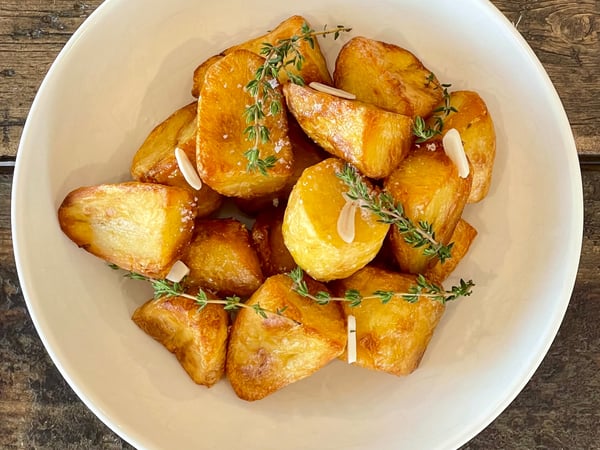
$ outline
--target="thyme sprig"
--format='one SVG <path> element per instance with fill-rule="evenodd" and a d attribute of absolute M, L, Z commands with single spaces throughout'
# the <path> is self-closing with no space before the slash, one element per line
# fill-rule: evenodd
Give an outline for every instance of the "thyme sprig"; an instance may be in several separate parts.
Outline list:
<path fill-rule="evenodd" d="M 326 25 L 322 31 L 316 31 L 304 23 L 301 28 L 299 35 L 294 35 L 289 38 L 279 40 L 277 44 L 263 43 L 260 53 L 265 59 L 264 63 L 256 70 L 254 78 L 246 84 L 245 89 L 251 96 L 253 103 L 248 106 L 244 112 L 247 125 L 244 132 L 248 140 L 254 144 L 243 154 L 248 160 L 247 171 L 252 172 L 258 170 L 262 175 L 267 176 L 269 170 L 275 166 L 277 158 L 274 154 L 264 158 L 260 157 L 260 146 L 270 141 L 270 131 L 264 123 L 267 116 L 274 116 L 281 112 L 282 108 L 281 94 L 277 89 L 278 84 L 277 80 L 282 69 L 290 81 L 295 84 L 304 85 L 304 79 L 298 73 L 302 68 L 305 58 L 300 49 L 300 43 L 305 41 L 314 49 L 316 37 L 333 34 L 333 38 L 337 39 L 341 33 L 351 31 L 351 28 L 339 25 L 332 29 L 328 29 Z"/>
<path fill-rule="evenodd" d="M 377 193 L 368 187 L 356 169 L 349 164 L 344 164 L 342 171 L 335 174 L 350 188 L 346 193 L 347 198 L 358 203 L 360 207 L 369 211 L 378 217 L 380 222 L 395 225 L 404 238 L 405 242 L 415 248 L 423 248 L 423 255 L 431 257 L 437 256 L 442 263 L 451 256 L 453 243 L 445 245 L 437 240 L 432 225 L 426 221 L 422 220 L 415 224 L 406 216 L 402 205 L 395 202 L 391 194 L 385 191 Z"/>
<path fill-rule="evenodd" d="M 245 304 L 239 296 L 227 296 L 223 299 L 210 299 L 204 290 L 198 289 L 197 295 L 192 295 L 186 292 L 184 285 L 180 282 L 174 282 L 164 279 L 156 279 L 134 272 L 127 272 L 124 276 L 130 279 L 149 282 L 154 290 L 154 299 L 158 299 L 164 297 L 183 297 L 194 301 L 198 306 L 199 311 L 203 309 L 209 304 L 218 304 L 223 306 L 226 311 L 235 311 L 243 308 L 254 311 L 256 314 L 265 319 L 270 315 L 278 315 L 299 325 L 299 322 L 283 315 L 285 308 L 272 311 L 264 308 L 258 303 L 251 305 Z M 119 269 L 119 266 L 111 265 L 112 269 Z"/>
<path fill-rule="evenodd" d="M 470 296 L 475 285 L 472 280 L 466 281 L 461 279 L 459 285 L 453 287 L 449 290 L 445 290 L 441 287 L 428 281 L 424 276 L 418 275 L 416 279 L 416 284 L 410 287 L 407 292 L 398 292 L 387 290 L 378 290 L 366 295 L 355 289 L 350 289 L 345 292 L 343 297 L 335 297 L 325 291 L 319 291 L 315 294 L 311 294 L 304 279 L 304 274 L 302 268 L 298 267 L 287 274 L 293 280 L 292 290 L 303 297 L 309 298 L 320 305 L 325 305 L 333 301 L 343 302 L 347 302 L 350 307 L 356 307 L 361 305 L 364 300 L 377 299 L 383 304 L 388 304 L 393 298 L 400 298 L 409 303 L 417 303 L 420 297 L 428 298 L 443 304 L 464 296 Z"/>
<path fill-rule="evenodd" d="M 443 105 L 433 110 L 433 114 L 434 123 L 430 128 L 424 119 L 419 116 L 415 117 L 413 128 L 413 133 L 417 138 L 416 142 L 421 143 L 429 140 L 436 136 L 441 135 L 444 127 L 444 119 L 453 112 L 459 112 L 456 108 L 451 105 L 451 101 L 450 94 L 448 90 L 451 86 L 451 84 L 439 83 L 435 78 L 435 74 L 431 73 L 426 77 L 425 87 L 428 87 L 429 85 L 434 84 L 434 90 L 442 89 Z"/>

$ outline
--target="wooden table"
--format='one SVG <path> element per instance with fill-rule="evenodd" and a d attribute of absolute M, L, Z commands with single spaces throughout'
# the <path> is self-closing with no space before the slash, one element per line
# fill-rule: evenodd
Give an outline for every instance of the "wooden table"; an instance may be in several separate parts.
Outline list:
<path fill-rule="evenodd" d="M 547 356 L 527 386 L 511 405 L 486 429 L 466 445 L 465 449 L 513 448 L 570 448 L 577 449 L 600 448 L 600 281 L 600 170 L 600 71 L 600 0 L 493 0 L 494 4 L 515 24 L 541 60 L 558 90 L 571 122 L 582 166 L 585 208 L 584 240 L 578 276 L 569 308 L 559 333 Z M 112 449 L 131 448 L 104 425 L 83 405 L 63 379 L 47 355 L 29 318 L 19 285 L 13 257 L 10 224 L 11 163 L 14 159 L 25 119 L 36 91 L 49 66 L 72 33 L 102 0 L 0 0 L 0 220 L 0 448 L 101 448 Z"/>

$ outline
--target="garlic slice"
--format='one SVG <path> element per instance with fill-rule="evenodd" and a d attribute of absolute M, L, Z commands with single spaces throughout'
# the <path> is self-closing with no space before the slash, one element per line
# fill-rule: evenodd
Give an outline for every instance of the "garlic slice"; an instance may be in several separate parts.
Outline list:
<path fill-rule="evenodd" d="M 353 243 L 355 236 L 355 216 L 357 205 L 355 201 L 347 200 L 342 208 L 338 217 L 337 224 L 337 232 L 340 238 L 345 242 L 349 244 Z"/>
<path fill-rule="evenodd" d="M 330 94 L 342 98 L 352 100 L 356 100 L 356 95 L 343 90 L 339 89 L 333 87 L 322 83 L 316 82 L 311 82 L 308 86 L 320 92 Z"/>
<path fill-rule="evenodd" d="M 176 283 L 181 282 L 190 272 L 190 268 L 184 264 L 181 260 L 177 260 L 173 265 L 165 278 L 170 281 Z"/>
<path fill-rule="evenodd" d="M 348 364 L 356 363 L 357 355 L 357 350 L 356 327 L 356 319 L 354 315 L 348 315 L 347 320 L 347 360 Z"/>
<path fill-rule="evenodd" d="M 461 138 L 459 132 L 453 128 L 448 130 L 444 136 L 442 141 L 445 153 L 450 158 L 457 168 L 459 177 L 464 178 L 468 177 L 470 172 L 469 163 L 465 153 Z"/>
<path fill-rule="evenodd" d="M 185 179 L 190 186 L 196 190 L 200 190 L 202 187 L 202 181 L 199 176 L 196 170 L 193 166 L 186 153 L 180 148 L 176 146 L 175 151 L 175 156 L 180 170 Z"/>

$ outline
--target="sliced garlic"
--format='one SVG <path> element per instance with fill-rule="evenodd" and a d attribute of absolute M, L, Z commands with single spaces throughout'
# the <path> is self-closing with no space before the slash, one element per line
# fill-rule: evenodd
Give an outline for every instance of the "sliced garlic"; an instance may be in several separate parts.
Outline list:
<path fill-rule="evenodd" d="M 176 283 L 180 282 L 190 273 L 190 269 L 181 261 L 179 260 L 174 263 L 169 272 L 165 278 L 170 281 Z"/>
<path fill-rule="evenodd" d="M 196 190 L 200 190 L 202 187 L 202 181 L 199 176 L 196 170 L 193 166 L 186 153 L 180 148 L 176 146 L 175 151 L 175 156 L 180 170 L 185 179 L 190 186 Z"/>
<path fill-rule="evenodd" d="M 308 85 L 317 91 L 329 94 L 342 98 L 347 99 L 354 100 L 356 99 L 356 95 L 340 89 L 335 88 L 325 84 L 317 82 L 312 82 Z"/>
<path fill-rule="evenodd" d="M 464 178 L 468 177 L 470 172 L 468 159 L 465 153 L 461 138 L 459 132 L 453 128 L 448 130 L 444 136 L 442 141 L 445 153 L 452 161 L 455 165 L 457 169 L 459 177 Z"/>
<path fill-rule="evenodd" d="M 356 318 L 352 315 L 348 315 L 347 320 L 347 360 L 348 364 L 356 363 L 357 355 L 357 350 L 356 327 Z"/>
<path fill-rule="evenodd" d="M 356 202 L 348 200 L 342 208 L 338 217 L 337 226 L 337 231 L 340 238 L 345 242 L 349 244 L 353 242 L 355 237 L 355 215 L 357 207 Z"/>

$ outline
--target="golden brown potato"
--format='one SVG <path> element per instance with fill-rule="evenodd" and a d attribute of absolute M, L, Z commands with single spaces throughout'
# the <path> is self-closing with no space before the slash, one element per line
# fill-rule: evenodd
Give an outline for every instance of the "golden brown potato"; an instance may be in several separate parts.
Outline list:
<path fill-rule="evenodd" d="M 372 104 L 389 111 L 413 117 L 418 116 L 425 117 L 430 114 L 434 107 L 442 98 L 442 90 L 438 88 L 439 82 L 415 55 L 407 50 L 395 45 L 358 36 L 351 39 L 341 49 L 336 60 L 334 74 L 334 83 L 336 87 L 355 94 L 359 100 Z M 432 80 L 428 81 L 432 75 Z"/>
<path fill-rule="evenodd" d="M 441 141 L 418 145 L 390 176 L 385 180 L 384 187 L 403 207 L 406 215 L 415 225 L 424 220 L 432 225 L 438 242 L 448 244 L 460 218 L 470 191 L 472 180 L 472 171 L 467 178 L 460 178 L 453 162 L 445 155 Z M 395 225 L 390 232 L 390 241 L 401 271 L 415 274 L 422 273 L 436 263 L 437 258 L 423 255 L 423 247 L 415 248 L 406 241 Z"/>
<path fill-rule="evenodd" d="M 351 307 L 345 302 L 343 308 L 345 315 L 354 315 L 356 319 L 356 365 L 396 375 L 408 375 L 417 368 L 445 309 L 443 304 L 423 296 L 415 303 L 409 303 L 400 296 L 396 296 L 384 305 L 379 298 L 364 299 L 359 306 Z M 370 295 L 378 290 L 405 293 L 415 284 L 415 276 L 402 274 L 367 266 L 345 280 L 336 281 L 332 289 L 337 296 L 343 296 L 347 290 L 356 289 L 364 296 Z M 342 358 L 348 358 L 345 352 Z"/>
<path fill-rule="evenodd" d="M 194 70 L 192 84 L 192 88 L 191 93 L 193 97 L 198 98 L 205 78 L 206 72 L 211 65 L 219 60 L 225 55 L 219 54 L 210 57 L 202 63 Z"/>
<path fill-rule="evenodd" d="M 246 50 L 239 50 L 229 54 L 213 64 L 207 70 L 198 103 L 197 164 L 199 174 L 203 181 L 219 193 L 227 196 L 249 198 L 261 196 L 281 189 L 292 174 L 293 156 L 287 132 L 287 121 L 285 109 L 274 115 L 267 115 L 263 122 L 270 132 L 270 140 L 265 143 L 259 143 L 260 158 L 264 159 L 270 156 L 275 156 L 277 160 L 273 168 L 268 170 L 268 176 L 262 175 L 259 170 L 247 171 L 248 160 L 244 153 L 254 146 L 254 141 L 248 141 L 244 131 L 248 126 L 244 113 L 248 105 L 254 104 L 254 100 L 244 88 L 247 82 L 253 78 L 256 71 L 264 59 Z M 283 105 L 280 87 L 276 87 L 278 94 Z"/>
<path fill-rule="evenodd" d="M 69 193 L 59 207 L 58 216 L 60 226 L 64 233 L 80 247 L 97 256 L 126 270 L 136 272 L 152 278 L 164 278 L 190 241 L 192 234 L 196 212 L 193 195 L 189 190 L 156 184 L 135 182 L 125 182 L 79 188 Z"/>
<path fill-rule="evenodd" d="M 478 202 L 486 196 L 490 187 L 496 150 L 496 141 L 494 125 L 486 105 L 478 93 L 471 91 L 455 91 L 450 93 L 450 106 L 456 109 L 456 111 L 443 118 L 444 125 L 442 134 L 453 128 L 459 132 L 467 156 L 471 164 L 473 172 L 473 183 L 468 201 L 469 203 Z M 436 118 L 432 117 L 428 120 L 430 127 Z M 441 102 L 438 106 L 444 106 Z"/>
<path fill-rule="evenodd" d="M 353 164 L 365 175 L 372 178 L 384 178 L 394 169 L 407 154 L 413 139 L 412 132 L 412 119 L 406 116 L 386 111 L 375 106 L 357 101 L 345 99 L 315 90 L 311 88 L 288 83 L 284 87 L 284 92 L 289 109 L 307 135 L 328 152 Z"/>
<path fill-rule="evenodd" d="M 277 274 L 289 272 L 295 268 L 296 264 L 284 243 L 283 238 L 282 229 L 284 210 L 283 206 L 263 211 L 257 217 L 253 225 L 251 233 L 252 239 L 258 255 L 263 273 L 266 277 Z"/>
<path fill-rule="evenodd" d="M 221 305 L 208 304 L 201 310 L 195 301 L 184 297 L 162 297 L 147 302 L 135 310 L 131 319 L 145 332 L 159 342 L 169 351 L 174 354 L 184 369 L 195 383 L 210 387 L 220 380 L 224 374 L 229 317 L 227 313 Z"/>
<path fill-rule="evenodd" d="M 244 224 L 234 219 L 203 219 L 197 221 L 193 238 L 181 260 L 190 268 L 190 272 L 185 281 L 189 284 L 213 291 L 223 296 L 232 295 L 237 295 L 241 297 L 248 297 L 257 289 L 264 280 L 257 254 L 252 245 L 249 233 Z"/>
<path fill-rule="evenodd" d="M 261 211 L 274 206 L 283 206 L 286 202 L 293 187 L 301 175 L 305 168 L 309 167 L 321 161 L 330 155 L 324 151 L 308 138 L 295 119 L 291 114 L 288 114 L 288 134 L 293 151 L 293 172 L 283 188 L 276 192 L 263 196 L 249 199 L 235 198 L 235 203 L 238 208 L 245 213 L 250 215 L 254 215 Z"/>
<path fill-rule="evenodd" d="M 450 241 L 454 243 L 452 250 L 452 257 L 443 263 L 439 261 L 423 274 L 426 278 L 438 284 L 442 284 L 455 269 L 460 261 L 464 258 L 477 235 L 477 230 L 465 220 L 461 218 L 458 222 L 451 237 Z"/>
<path fill-rule="evenodd" d="M 303 55 L 304 61 L 300 72 L 294 67 L 288 66 L 288 70 L 293 73 L 301 76 L 306 84 L 314 81 L 328 84 L 332 83 L 331 76 L 328 69 L 326 61 L 322 53 L 317 39 L 315 37 L 313 46 L 308 42 L 301 39 L 298 43 L 299 52 Z M 277 45 L 280 40 L 291 38 L 293 36 L 298 36 L 302 34 L 302 27 L 305 23 L 310 26 L 304 17 L 296 15 L 283 21 L 274 29 L 264 35 L 227 49 L 223 53 L 228 54 L 237 50 L 242 49 L 250 51 L 258 55 L 263 47 L 265 43 Z M 280 71 L 279 82 L 282 84 L 289 80 L 284 70 Z"/>
<path fill-rule="evenodd" d="M 251 306 L 256 305 L 273 312 L 284 310 L 281 316 L 268 312 L 265 319 L 252 310 L 244 309 L 239 312 L 232 327 L 227 352 L 226 374 L 233 388 L 240 398 L 250 401 L 261 399 L 290 384 L 309 376 L 339 356 L 344 349 L 346 342 L 345 326 L 339 305 L 332 303 L 322 306 L 292 291 L 292 281 L 287 275 L 276 275 L 269 278 L 246 303 Z M 310 292 L 315 295 L 317 291 L 326 291 L 325 286 L 307 279 Z"/>
<path fill-rule="evenodd" d="M 197 200 L 197 217 L 205 217 L 218 210 L 222 203 L 222 196 L 204 184 L 200 190 L 193 189 L 184 178 L 179 168 L 175 155 L 175 147 L 181 148 L 193 163 L 196 158 L 196 116 L 197 104 L 193 103 L 177 110 L 152 130 L 134 156 L 130 171 L 133 179 L 141 182 L 157 183 L 185 188 L 193 192 Z"/>
<path fill-rule="evenodd" d="M 349 243 L 343 240 L 338 233 L 338 218 L 346 202 L 343 196 L 350 188 L 335 175 L 343 170 L 344 162 L 336 158 L 330 158 L 306 169 L 296 184 L 289 198 L 284 217 L 282 231 L 285 244 L 297 264 L 316 280 L 325 281 L 347 277 L 365 265 L 374 258 L 381 246 L 389 228 L 388 224 L 381 223 L 375 215 L 359 208 L 354 217 L 355 231 L 354 239 Z"/>

